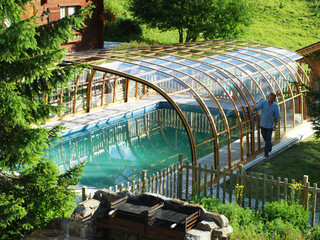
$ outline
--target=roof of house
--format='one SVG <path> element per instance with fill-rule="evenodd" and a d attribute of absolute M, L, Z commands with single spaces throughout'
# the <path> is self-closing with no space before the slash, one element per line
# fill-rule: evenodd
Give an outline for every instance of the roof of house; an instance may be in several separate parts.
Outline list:
<path fill-rule="evenodd" d="M 295 52 L 298 52 L 300 54 L 305 54 L 312 53 L 316 51 L 320 50 L 320 41 L 315 43 L 300 49 Z"/>

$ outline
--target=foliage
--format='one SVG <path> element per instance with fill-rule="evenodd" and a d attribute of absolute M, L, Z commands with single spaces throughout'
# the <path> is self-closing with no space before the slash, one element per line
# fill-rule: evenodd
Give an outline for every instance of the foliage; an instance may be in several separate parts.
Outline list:
<path fill-rule="evenodd" d="M 179 43 L 184 41 L 183 33 L 186 32 L 185 42 L 196 41 L 202 34 L 205 39 L 215 39 L 219 38 L 230 39 L 234 39 L 238 37 L 242 34 L 245 26 L 249 25 L 252 14 L 252 7 L 249 1 L 241 0 L 202 0 L 198 1 L 186 0 L 158 0 L 154 1 L 134 0 L 130 0 L 130 6 L 129 10 L 133 13 L 134 17 L 138 18 L 141 22 L 153 28 L 158 28 L 163 31 L 174 29 L 178 30 L 179 34 Z"/>
<path fill-rule="evenodd" d="M 263 218 L 267 221 L 271 221 L 276 219 L 279 218 L 286 222 L 289 222 L 295 226 L 297 226 L 302 230 L 307 228 L 309 224 L 308 225 L 309 219 L 309 215 L 308 211 L 305 210 L 302 205 L 301 205 L 296 202 L 289 203 L 284 200 L 279 201 L 281 202 L 273 202 L 265 205 L 265 207 L 262 213 Z"/>
<path fill-rule="evenodd" d="M 300 84 L 300 88 L 301 86 L 306 89 L 305 95 L 306 97 L 306 101 L 308 112 L 308 116 L 312 118 L 311 120 L 313 127 L 315 137 L 318 141 L 320 138 L 320 91 L 317 89 L 315 89 L 311 86 L 306 85 L 308 84 Z M 320 79 L 313 79 L 314 83 L 320 83 Z M 318 60 L 319 62 L 319 59 L 315 59 Z"/>
<path fill-rule="evenodd" d="M 249 209 L 249 208 L 245 209 L 241 207 L 237 204 L 227 203 L 229 204 L 223 204 L 221 200 L 213 197 L 206 197 L 202 198 L 195 199 L 190 203 L 194 203 L 202 205 L 207 211 L 220 213 L 225 215 L 228 219 L 230 223 L 234 230 L 231 235 L 231 239 L 249 239 L 248 236 L 252 239 L 264 239 L 265 234 L 263 231 L 263 223 L 260 218 L 260 215 L 256 212 Z"/>
<path fill-rule="evenodd" d="M 63 216 L 71 209 L 75 194 L 69 186 L 76 183 L 83 166 L 77 166 L 65 174 L 60 175 L 56 165 L 42 157 L 47 149 L 53 145 L 53 141 L 59 139 L 58 135 L 62 127 L 58 126 L 49 129 L 40 125 L 52 114 L 60 112 L 61 108 L 56 106 L 50 106 L 45 99 L 52 97 L 52 91 L 60 87 L 68 87 L 67 82 L 73 79 L 74 74 L 79 73 L 83 66 L 58 66 L 64 56 L 64 50 L 60 45 L 73 38 L 76 31 L 85 27 L 83 22 L 87 16 L 91 16 L 91 7 L 80 9 L 77 13 L 46 25 L 38 26 L 35 15 L 27 19 L 21 19 L 26 10 L 24 5 L 33 3 L 29 0 L 16 1 L 12 0 L 3 0 L 0 9 L 0 22 L 6 22 L 6 24 L 0 24 L 0 149 L 0 210 L 2 214 L 0 222 L 0 239 L 18 239 L 31 231 L 44 225 L 50 218 Z"/>
<path fill-rule="evenodd" d="M 11 174 L 1 174 L 1 180 L 2 186 L 0 198 L 1 202 L 0 207 L 0 211 L 5 213 L 0 220 L 0 239 L 18 239 L 30 231 L 41 227 L 51 219 L 55 217 L 65 217 L 75 206 L 75 196 L 70 189 L 70 185 L 75 185 L 83 169 L 83 165 L 77 166 L 68 170 L 65 174 L 60 174 L 56 166 L 52 161 L 43 159 L 35 167 L 20 171 L 20 175 L 16 176 Z"/>
<path fill-rule="evenodd" d="M 287 221 L 285 221 L 281 218 L 276 218 L 276 219 L 266 222 L 265 226 L 266 232 L 268 232 L 270 239 L 287 240 L 297 240 L 306 239 L 306 237 L 304 233 L 295 225 Z"/>
<path fill-rule="evenodd" d="M 316 240 L 320 239 L 320 224 L 317 225 L 311 229 L 310 234 L 310 239 L 318 239 Z"/>
<path fill-rule="evenodd" d="M 287 202 L 283 200 L 280 202 L 275 202 L 265 205 L 263 211 L 255 211 L 248 208 L 244 209 L 235 203 L 231 203 L 223 204 L 221 200 L 214 197 L 204 197 L 200 198 L 195 198 L 190 202 L 202 205 L 207 211 L 223 214 L 229 219 L 230 224 L 234 230 L 230 236 L 230 239 L 289 239 L 319 239 L 320 228 L 317 226 L 313 228 L 309 226 L 309 216 L 307 211 L 303 209 L 303 207 L 296 202 Z"/>
<path fill-rule="evenodd" d="M 316 2 L 315 0 L 301 0 L 297 1 L 287 0 L 283 0 L 280 2 L 277 0 L 247 0 L 255 5 L 252 23 L 248 27 L 243 35 L 240 36 L 240 40 L 264 43 L 285 48 L 287 49 L 296 50 L 316 42 L 319 41 L 320 35 L 320 31 L 317 30 L 320 28 L 320 18 L 315 16 Z M 143 24 L 141 26 L 143 30 L 142 40 L 143 40 L 147 46 L 150 42 L 158 42 L 161 44 L 169 44 L 178 42 L 179 39 L 177 30 L 162 31 L 155 28 L 150 28 Z M 105 5 L 112 9 L 118 17 L 124 16 L 129 19 L 131 16 L 127 9 L 129 0 L 105 0 Z M 199 41 L 204 39 L 200 36 Z M 279 7 L 282 3 L 282 8 Z"/>
<path fill-rule="evenodd" d="M 244 186 L 242 185 L 236 184 L 235 189 L 233 192 L 234 197 L 235 195 L 236 200 L 235 202 L 239 205 L 241 206 L 243 199 L 243 194 Z"/>
<path fill-rule="evenodd" d="M 108 27 L 105 27 L 104 36 L 104 40 L 108 41 L 123 42 L 128 42 L 141 39 L 142 31 L 142 30 L 138 22 L 134 20 L 130 19 L 122 19 L 120 18 L 113 24 Z"/>
<path fill-rule="evenodd" d="M 114 14 L 110 9 L 107 8 L 103 10 L 100 16 L 101 21 L 105 24 L 103 25 L 109 26 L 115 22 L 116 20 L 116 18 Z"/>

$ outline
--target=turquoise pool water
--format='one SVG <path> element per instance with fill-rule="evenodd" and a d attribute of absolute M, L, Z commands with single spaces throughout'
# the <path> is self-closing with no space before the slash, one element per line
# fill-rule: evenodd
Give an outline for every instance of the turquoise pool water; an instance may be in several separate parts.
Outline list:
<path fill-rule="evenodd" d="M 184 159 L 190 159 L 190 147 L 188 137 L 180 120 L 174 110 L 166 109 L 157 109 L 142 115 L 130 118 L 89 131 L 71 137 L 67 137 L 48 152 L 48 157 L 52 160 L 56 162 L 61 172 L 64 172 L 71 167 L 81 162 L 86 161 L 86 165 L 84 175 L 81 180 L 81 184 L 87 185 L 99 188 L 106 188 L 111 185 L 123 183 L 129 180 L 139 179 L 141 170 L 147 170 L 148 175 L 152 174 L 178 161 L 178 154 L 182 152 Z M 209 131 L 205 131 L 197 135 L 203 137 L 210 136 Z M 212 149 L 207 150 L 203 149 L 201 155 L 209 154 Z"/>

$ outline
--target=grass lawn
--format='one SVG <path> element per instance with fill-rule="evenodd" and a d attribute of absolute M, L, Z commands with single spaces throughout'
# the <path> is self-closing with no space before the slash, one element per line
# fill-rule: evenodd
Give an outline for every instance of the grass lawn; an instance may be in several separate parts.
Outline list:
<path fill-rule="evenodd" d="M 254 12 L 253 22 L 239 40 L 258 42 L 272 45 L 292 50 L 296 50 L 319 41 L 320 37 L 320 10 L 315 9 L 318 2 L 318 0 L 248 0 L 254 3 L 255 7 Z M 178 31 L 174 30 L 162 32 L 157 29 L 151 29 L 144 25 L 142 25 L 143 34 L 142 39 L 146 45 L 151 42 L 162 44 L 177 43 L 178 41 Z M 116 14 L 117 18 L 132 18 L 132 14 L 128 10 L 129 0 L 105 0 L 105 7 L 110 9 Z M 203 39 L 197 39 L 200 41 Z"/>
<path fill-rule="evenodd" d="M 302 181 L 304 175 L 309 175 L 309 181 L 311 184 L 315 183 L 320 184 L 320 143 L 314 139 L 314 136 L 311 136 L 303 141 L 298 143 L 290 148 L 284 152 L 276 156 L 271 159 L 266 161 L 259 165 L 251 168 L 247 171 L 259 172 L 268 175 L 272 175 L 275 177 L 287 178 L 291 183 L 291 179 L 295 179 L 297 181 Z"/>

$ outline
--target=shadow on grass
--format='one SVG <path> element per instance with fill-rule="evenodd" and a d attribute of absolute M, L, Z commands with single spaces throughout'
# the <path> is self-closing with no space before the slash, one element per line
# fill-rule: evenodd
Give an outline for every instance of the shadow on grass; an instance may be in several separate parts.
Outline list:
<path fill-rule="evenodd" d="M 299 143 L 298 143 L 285 151 L 269 160 L 266 161 L 260 165 L 251 168 L 247 171 L 259 172 L 268 175 L 272 175 L 275 177 L 288 178 L 288 180 L 295 179 L 297 182 L 302 181 L 304 175 L 309 175 L 309 183 L 315 183 L 320 184 L 320 144 L 312 136 Z"/>

